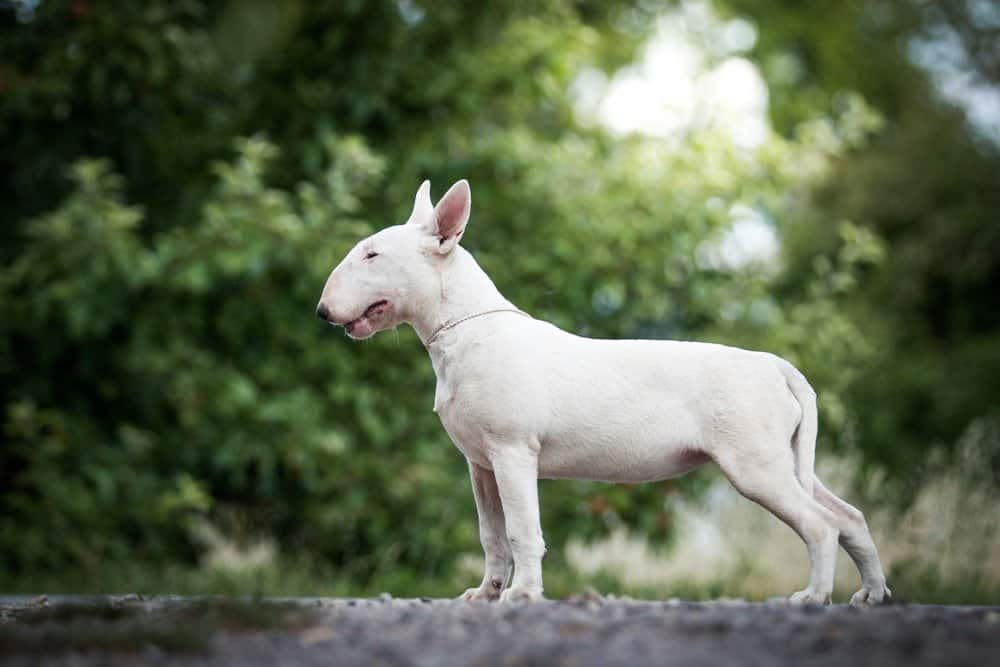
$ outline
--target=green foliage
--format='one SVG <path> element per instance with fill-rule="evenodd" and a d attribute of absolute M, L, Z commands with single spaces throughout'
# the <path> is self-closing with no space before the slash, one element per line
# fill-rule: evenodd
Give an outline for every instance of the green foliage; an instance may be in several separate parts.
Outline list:
<path fill-rule="evenodd" d="M 331 156 L 318 185 L 302 184 L 294 194 L 267 187 L 262 178 L 275 147 L 259 140 L 241 141 L 235 161 L 215 167 L 218 179 L 197 223 L 143 242 L 134 232 L 141 213 L 122 204 L 115 180 L 101 163 L 83 163 L 75 169 L 78 187 L 62 207 L 32 224 L 33 245 L 4 274 L 9 340 L 18 363 L 59 373 L 56 379 L 33 373 L 8 408 L 6 469 L 13 473 L 5 500 L 3 551 L 11 568 L 53 567 L 126 558 L 134 544 L 151 560 L 194 552 L 185 516 L 235 507 L 289 541 L 334 558 L 377 557 L 376 545 L 395 532 L 405 540 L 407 527 L 389 526 L 390 517 L 405 514 L 422 487 L 447 497 L 454 467 L 421 460 L 431 429 L 431 414 L 416 407 L 430 373 L 386 340 L 381 354 L 357 360 L 311 318 L 317 286 L 321 286 L 331 261 L 314 250 L 329 245 L 344 247 L 373 228 L 355 217 L 361 195 L 379 176 L 383 164 L 356 139 L 329 141 Z M 389 410 L 393 396 L 375 393 L 363 379 L 376 372 L 413 397 L 401 410 Z M 453 541 L 452 524 L 437 524 L 413 549 Z M 380 519 L 368 520 L 375 498 L 381 498 Z M 52 331 L 46 345 L 38 345 L 38 331 Z M 28 542 L 20 527 L 33 525 Z M 362 573 L 374 566 L 354 564 Z M 436 525 L 429 513 L 422 522 Z"/>
<path fill-rule="evenodd" d="M 452 592 L 456 555 L 480 550 L 465 467 L 432 413 L 433 372 L 413 333 L 403 329 L 354 345 L 313 318 L 314 304 L 329 270 L 359 238 L 405 217 L 420 179 L 432 178 L 436 195 L 460 176 L 472 181 L 475 208 L 466 244 L 515 304 L 570 330 L 590 336 L 696 338 L 779 352 L 801 366 L 819 390 L 824 443 L 856 448 L 905 482 L 917 481 L 922 455 L 983 416 L 996 418 L 997 310 L 986 308 L 996 276 L 996 156 L 974 141 L 959 115 L 929 98 L 927 78 L 892 49 L 892 40 L 924 24 L 895 9 L 872 38 L 867 3 L 847 3 L 824 21 L 788 3 L 716 3 L 756 19 L 761 38 L 753 53 L 770 85 L 776 133 L 752 155 L 707 125 L 676 142 L 609 135 L 578 123 L 567 89 L 582 65 L 615 68 L 627 63 L 669 3 L 542 0 L 527 3 L 301 2 L 154 2 L 105 4 L 46 0 L 26 19 L 0 4 L 0 169 L 0 240 L 0 569 L 13 578 L 68 573 L 59 585 L 83 590 L 117 572 L 138 589 L 146 566 L 182 590 L 305 592 L 327 580 L 332 591 Z M 554 555 L 570 535 L 595 537 L 624 522 L 660 543 L 675 539 L 672 499 L 701 492 L 706 478 L 626 488 L 574 482 L 543 483 L 545 537 Z M 741 214 L 765 221 L 782 239 L 781 260 L 733 265 L 719 259 L 718 249 Z M 206 524 L 235 542 L 273 539 L 278 552 L 268 568 L 230 575 L 197 565 L 211 561 Z M 869 68 L 865 49 L 878 47 L 878 66 Z M 301 580 L 280 573 L 286 564 L 303 572 Z"/>
<path fill-rule="evenodd" d="M 783 279 L 786 293 L 795 291 L 812 269 L 816 257 L 836 254 L 839 241 L 834 221 L 848 220 L 885 241 L 885 260 L 858 275 L 859 283 L 844 312 L 863 332 L 873 353 L 848 383 L 843 399 L 852 407 L 852 438 L 871 464 L 891 472 L 885 495 L 903 506 L 916 493 L 929 469 L 924 463 L 937 448 L 953 453 L 961 435 L 977 422 L 1000 424 L 1000 355 L 1000 320 L 994 302 L 1000 274 L 1000 228 L 996 216 L 1000 201 L 995 175 L 1000 169 L 1000 148 L 957 107 L 945 101 L 925 71 L 912 63 L 930 42 L 936 60 L 946 63 L 968 61 L 949 78 L 961 77 L 982 96 L 995 95 L 1000 83 L 994 52 L 984 46 L 1000 39 L 1000 25 L 975 3 L 888 3 L 877 8 L 866 2 L 846 2 L 823 8 L 824 21 L 815 20 L 817 9 L 809 4 L 724 2 L 766 19 L 756 22 L 762 33 L 754 54 L 769 81 L 776 124 L 787 132 L 826 108 L 849 110 L 859 99 L 843 91 L 855 90 L 878 109 L 880 121 L 872 123 L 863 108 L 852 113 L 872 139 L 841 156 L 807 196 L 793 208 L 797 223 L 786 227 L 784 241 L 791 263 Z M 986 457 L 994 480 L 1000 480 L 1000 441 L 991 440 Z M 795 76 L 785 77 L 773 63 L 794 63 Z"/>

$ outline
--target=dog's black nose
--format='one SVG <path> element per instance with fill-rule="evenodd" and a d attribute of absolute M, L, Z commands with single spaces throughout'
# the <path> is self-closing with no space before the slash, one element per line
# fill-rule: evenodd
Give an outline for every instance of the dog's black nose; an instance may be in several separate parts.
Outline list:
<path fill-rule="evenodd" d="M 325 321 L 329 321 L 329 312 L 324 304 L 320 303 L 317 307 L 316 312 L 316 316 L 320 319 Z"/>

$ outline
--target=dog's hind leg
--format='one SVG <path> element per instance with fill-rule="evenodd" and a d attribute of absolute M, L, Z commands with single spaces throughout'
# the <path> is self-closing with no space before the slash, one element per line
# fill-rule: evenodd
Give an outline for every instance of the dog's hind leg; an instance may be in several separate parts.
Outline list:
<path fill-rule="evenodd" d="M 715 460 L 733 485 L 742 495 L 765 508 L 792 528 L 806 544 L 811 564 L 809 583 L 805 589 L 792 594 L 788 600 L 797 603 L 830 603 L 836 563 L 838 534 L 836 518 L 830 510 L 820 504 L 805 491 L 797 480 L 790 450 L 786 447 L 770 448 L 765 446 L 758 449 L 740 448 L 715 455 Z"/>
<path fill-rule="evenodd" d="M 814 495 L 817 501 L 835 515 L 838 523 L 840 543 L 850 556 L 858 569 L 862 580 L 862 588 L 854 594 L 850 600 L 851 604 L 877 604 L 891 598 L 891 591 L 887 588 L 884 572 L 873 540 L 863 513 L 828 490 L 819 479 L 814 478 Z"/>

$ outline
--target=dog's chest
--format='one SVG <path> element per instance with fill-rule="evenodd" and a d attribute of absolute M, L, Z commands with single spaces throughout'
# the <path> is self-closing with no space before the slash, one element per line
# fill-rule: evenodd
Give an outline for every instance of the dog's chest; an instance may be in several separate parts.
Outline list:
<path fill-rule="evenodd" d="M 455 393 L 454 387 L 449 385 L 449 377 L 456 375 L 453 366 L 448 357 L 442 354 L 435 354 L 431 353 L 431 359 L 436 378 L 436 383 L 433 409 L 443 420 L 442 416 L 454 399 Z"/>
<path fill-rule="evenodd" d="M 473 420 L 469 419 L 467 411 L 463 411 L 461 407 L 461 400 L 453 387 L 439 381 L 436 389 L 434 409 L 450 438 L 457 448 L 471 461 L 488 469 L 492 467 L 486 452 L 486 446 L 481 427 Z"/>
<path fill-rule="evenodd" d="M 446 411 L 453 401 L 454 396 L 453 391 L 447 384 L 438 379 L 436 384 L 433 408 L 433 411 L 443 418 L 442 414 Z"/>
<path fill-rule="evenodd" d="M 470 460 L 485 467 L 490 468 L 481 431 L 475 420 L 470 418 L 468 407 L 469 397 L 462 394 L 462 371 L 444 357 L 432 359 L 437 379 L 433 410 L 437 414 L 450 438 L 458 449 Z"/>

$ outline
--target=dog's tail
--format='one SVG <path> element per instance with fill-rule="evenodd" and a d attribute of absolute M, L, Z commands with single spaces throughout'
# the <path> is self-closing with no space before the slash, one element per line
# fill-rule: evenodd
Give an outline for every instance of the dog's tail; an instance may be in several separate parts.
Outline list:
<path fill-rule="evenodd" d="M 785 360 L 778 358 L 780 367 L 785 378 L 789 389 L 801 408 L 801 415 L 799 423 L 792 436 L 791 443 L 795 459 L 796 473 L 801 485 L 809 495 L 813 496 L 813 489 L 816 439 L 818 430 L 818 423 L 816 393 L 801 372 Z"/>

